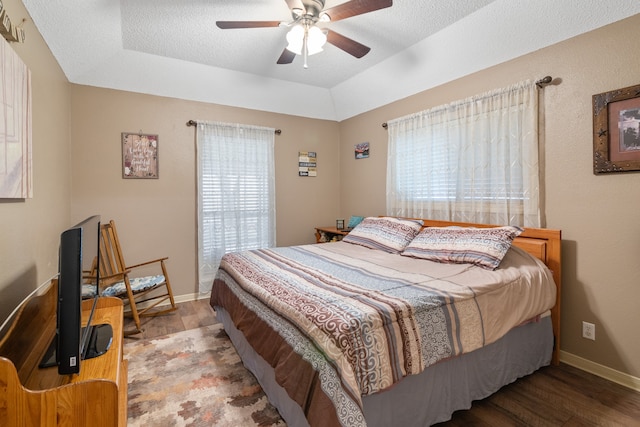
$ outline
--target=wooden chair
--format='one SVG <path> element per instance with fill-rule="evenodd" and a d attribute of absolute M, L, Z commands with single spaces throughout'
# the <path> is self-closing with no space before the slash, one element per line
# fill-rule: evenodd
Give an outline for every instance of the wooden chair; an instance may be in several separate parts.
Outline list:
<path fill-rule="evenodd" d="M 130 266 L 126 266 L 116 230 L 115 222 L 111 220 L 110 222 L 101 224 L 100 253 L 100 283 L 99 287 L 101 296 L 116 296 L 122 298 L 125 305 L 125 315 L 133 318 L 136 328 L 135 330 L 124 331 L 125 336 L 142 332 L 140 318 L 147 316 L 157 316 L 177 310 L 165 263 L 168 257 L 161 258 Z M 161 274 L 138 276 L 130 275 L 132 270 L 153 265 L 156 271 Z M 95 295 L 95 285 L 85 285 L 83 289 L 83 296 L 91 298 L 92 291 Z M 165 301 L 169 302 L 168 306 L 158 306 Z"/>

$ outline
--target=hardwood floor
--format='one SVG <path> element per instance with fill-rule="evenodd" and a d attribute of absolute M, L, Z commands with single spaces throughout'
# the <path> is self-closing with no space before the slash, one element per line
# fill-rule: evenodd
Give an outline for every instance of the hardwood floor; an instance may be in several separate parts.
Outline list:
<path fill-rule="evenodd" d="M 567 426 L 640 426 L 640 393 L 562 363 L 558 366 L 544 367 L 535 373 L 504 387 L 493 395 L 481 401 L 475 402 L 469 411 L 457 411 L 449 422 L 436 424 L 440 427 L 461 426 Z"/>
<path fill-rule="evenodd" d="M 210 307 L 208 298 L 196 301 L 191 301 L 177 304 L 178 309 L 170 314 L 153 317 L 147 317 L 141 318 L 141 323 L 142 333 L 133 335 L 125 336 L 125 343 L 137 340 L 156 337 L 210 325 L 218 322 L 215 316 L 214 310 Z M 124 331 L 135 329 L 135 324 L 131 318 L 125 318 L 124 325 Z"/>
<path fill-rule="evenodd" d="M 566 427 L 589 426 L 640 426 L 640 393 L 575 368 L 565 364 L 543 368 L 535 373 L 504 387 L 493 395 L 481 401 L 475 402 L 470 410 L 455 412 L 451 420 L 436 425 L 440 427 L 474 426 L 483 427 L 531 426 L 548 427 L 562 426 Z M 214 312 L 206 300 L 178 303 L 178 310 L 168 315 L 143 320 L 143 333 L 125 338 L 125 343 L 142 338 L 150 338 L 209 325 L 217 322 Z M 131 323 L 130 319 L 125 319 L 125 331 Z"/>

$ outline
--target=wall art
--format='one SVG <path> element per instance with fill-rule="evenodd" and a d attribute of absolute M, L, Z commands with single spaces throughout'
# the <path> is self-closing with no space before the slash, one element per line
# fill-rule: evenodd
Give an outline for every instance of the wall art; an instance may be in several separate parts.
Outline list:
<path fill-rule="evenodd" d="M 2 124 L 0 128 L 0 198 L 25 199 L 33 197 L 32 171 L 32 164 L 31 77 L 30 71 L 21 59 L 10 46 L 8 42 L 1 40 L 0 45 L 0 101 L 0 120 Z"/>
<path fill-rule="evenodd" d="M 299 152 L 298 165 L 299 176 L 312 177 L 317 177 L 317 153 L 309 151 L 307 152 Z"/>
<path fill-rule="evenodd" d="M 621 172 L 640 171 L 640 84 L 599 94 L 593 96 L 593 146 L 594 152 L 593 159 L 594 175 Z"/>
<path fill-rule="evenodd" d="M 369 142 L 364 142 L 357 144 L 354 146 L 355 150 L 355 159 L 359 159 L 368 158 L 369 156 Z"/>
<path fill-rule="evenodd" d="M 138 133 L 122 133 L 122 177 L 126 179 L 137 178 L 153 179 L 159 177 L 158 146 L 158 135 L 154 135 Z"/>

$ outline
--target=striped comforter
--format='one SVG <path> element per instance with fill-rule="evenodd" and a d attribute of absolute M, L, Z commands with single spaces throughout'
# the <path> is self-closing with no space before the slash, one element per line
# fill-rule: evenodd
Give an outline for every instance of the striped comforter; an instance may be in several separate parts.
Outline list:
<path fill-rule="evenodd" d="M 550 309 L 555 304 L 555 287 L 550 271 L 538 260 L 513 246 L 497 270 L 491 271 L 465 264 L 441 264 L 383 252 L 343 242 L 327 244 L 299 246 L 228 254 L 223 258 L 213 286 L 211 305 L 224 307 L 252 346 L 275 370 L 277 380 L 305 411 L 312 425 L 366 425 L 361 409 L 361 396 L 385 390 L 408 375 L 417 374 L 438 361 L 477 349 L 498 339 L 515 326 Z"/>

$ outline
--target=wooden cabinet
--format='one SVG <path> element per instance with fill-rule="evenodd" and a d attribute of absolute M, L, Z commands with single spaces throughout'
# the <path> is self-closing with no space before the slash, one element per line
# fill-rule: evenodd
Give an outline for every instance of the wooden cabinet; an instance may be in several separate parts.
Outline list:
<path fill-rule="evenodd" d="M 113 340 L 107 352 L 100 356 L 82 361 L 79 375 L 58 375 L 57 367 L 39 368 L 39 363 L 55 333 L 55 317 L 57 297 L 57 282 L 56 280 L 45 294 L 33 298 L 22 307 L 6 335 L 0 342 L 0 426 L 26 427 L 31 426 L 49 427 L 66 426 L 125 427 L 127 420 L 127 362 L 123 357 L 123 304 L 119 298 L 100 297 L 98 301 L 91 324 L 111 324 L 113 331 Z M 87 322 L 93 300 L 83 302 L 83 323 Z"/>
<path fill-rule="evenodd" d="M 341 240 L 341 239 L 350 232 L 346 230 L 340 230 L 335 227 L 316 227 L 315 229 L 316 243 L 322 243 Z"/>

